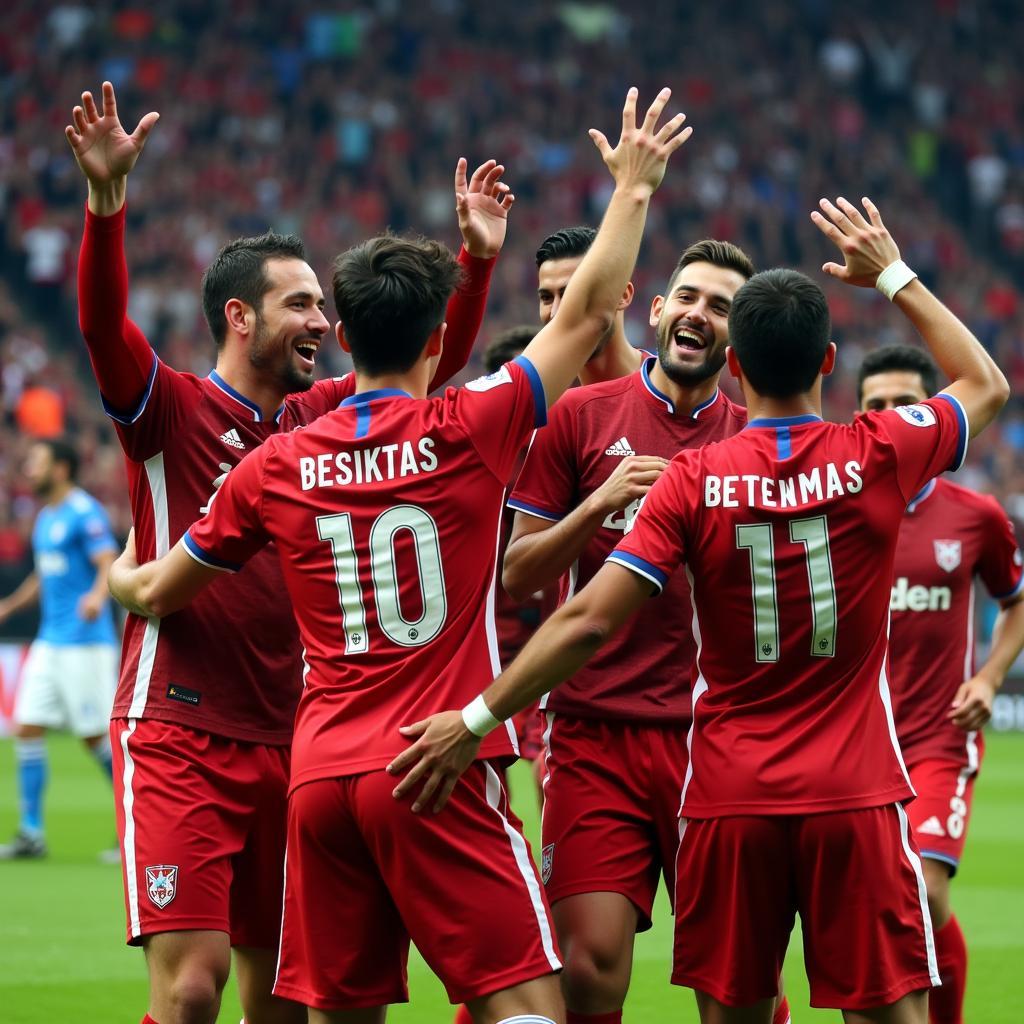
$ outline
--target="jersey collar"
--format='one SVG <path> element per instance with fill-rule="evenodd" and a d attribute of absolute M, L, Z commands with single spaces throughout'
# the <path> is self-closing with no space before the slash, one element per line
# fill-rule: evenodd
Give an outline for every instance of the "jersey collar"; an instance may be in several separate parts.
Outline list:
<path fill-rule="evenodd" d="M 380 388 L 358 393 L 343 399 L 339 404 L 338 408 L 342 408 L 365 405 L 372 401 L 387 398 L 403 398 L 410 399 L 414 397 L 402 389 L 392 388 Z"/>
<path fill-rule="evenodd" d="M 675 408 L 671 398 L 658 389 L 653 383 L 650 376 L 650 372 L 654 365 L 656 357 L 651 356 L 643 361 L 640 372 L 641 381 L 644 387 L 652 397 L 664 405 L 669 414 L 675 415 Z M 696 419 L 707 409 L 716 404 L 720 395 L 720 391 L 717 387 L 714 393 L 706 400 L 698 405 L 691 411 L 689 418 Z"/>
<path fill-rule="evenodd" d="M 937 478 L 933 478 L 914 496 L 908 504 L 906 509 L 907 513 L 913 513 L 918 507 L 921 504 L 929 498 L 935 490 L 937 482 Z"/>
<path fill-rule="evenodd" d="M 823 418 L 813 414 L 807 414 L 799 416 L 783 417 L 761 417 L 748 421 L 744 429 L 753 428 L 776 428 L 797 426 L 812 423 L 824 423 Z"/>
<path fill-rule="evenodd" d="M 228 384 L 215 369 L 210 371 L 208 378 L 218 389 L 251 412 L 256 422 L 264 422 L 261 408 Z M 276 411 L 273 418 L 274 422 L 278 422 L 284 411 L 284 404 Z"/>

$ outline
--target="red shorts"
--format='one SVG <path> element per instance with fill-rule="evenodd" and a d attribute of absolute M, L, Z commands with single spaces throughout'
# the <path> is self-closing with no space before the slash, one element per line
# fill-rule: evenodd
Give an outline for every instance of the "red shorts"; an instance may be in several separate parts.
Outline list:
<path fill-rule="evenodd" d="M 466 771 L 441 814 L 412 814 L 409 801 L 396 801 L 391 794 L 397 779 L 382 771 L 305 783 L 292 793 L 289 804 L 288 847 L 281 951 L 275 993 L 320 1010 L 340 1010 L 407 1002 L 406 965 L 410 938 L 445 986 L 453 1003 L 470 1001 L 561 969 L 546 901 L 520 823 L 510 811 L 501 777 L 488 762 L 476 762 Z"/>
<path fill-rule="evenodd" d="M 659 876 L 664 873 L 670 895 L 673 891 L 673 871 L 679 842 L 678 815 L 682 785 L 688 762 L 685 724 L 655 725 L 606 720 L 574 718 L 548 712 L 547 717 L 542 844 L 542 875 L 551 903 L 573 895 L 602 891 L 619 892 L 635 904 L 641 916 L 640 931 L 649 928 Z"/>
<path fill-rule="evenodd" d="M 910 836 L 906 811 L 898 804 L 883 807 L 803 816 L 740 816 L 682 821 L 679 850 L 673 982 L 705 992 L 726 1005 L 739 1006 L 775 996 L 795 915 L 800 913 L 811 1006 L 861 1011 L 887 1005 L 909 993 L 939 984 L 932 929 L 920 860 Z"/>
<path fill-rule="evenodd" d="M 129 943 L 136 944 L 148 934 L 189 929 L 227 931 L 233 945 L 276 949 L 279 940 L 289 765 L 289 748 L 240 742 L 172 723 L 149 719 L 115 719 L 111 724 L 117 821 L 121 840 Z"/>
<path fill-rule="evenodd" d="M 923 857 L 943 862 L 949 867 L 951 876 L 955 875 L 964 849 L 975 781 L 978 769 L 977 759 L 971 764 L 958 764 L 952 761 L 931 759 L 907 765 L 917 798 L 908 805 L 907 811 L 914 837 Z"/>

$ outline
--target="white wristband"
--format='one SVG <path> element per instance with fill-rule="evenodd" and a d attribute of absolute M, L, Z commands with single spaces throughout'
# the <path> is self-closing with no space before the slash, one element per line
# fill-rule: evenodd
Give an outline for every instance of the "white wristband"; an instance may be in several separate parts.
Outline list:
<path fill-rule="evenodd" d="M 903 260 L 899 259 L 887 266 L 879 275 L 876 281 L 875 288 L 892 302 L 898 292 L 918 276 Z"/>
<path fill-rule="evenodd" d="M 502 724 L 500 720 L 494 717 L 481 694 L 463 708 L 461 713 L 465 726 L 471 733 L 480 738 L 486 737 L 489 733 Z"/>

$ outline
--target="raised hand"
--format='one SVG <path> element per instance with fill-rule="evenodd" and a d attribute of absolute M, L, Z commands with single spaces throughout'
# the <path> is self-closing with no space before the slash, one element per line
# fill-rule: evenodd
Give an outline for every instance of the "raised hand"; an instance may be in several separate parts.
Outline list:
<path fill-rule="evenodd" d="M 850 285 L 862 287 L 874 287 L 880 273 L 892 263 L 900 259 L 899 249 L 881 220 L 879 212 L 869 198 L 863 196 L 862 203 L 868 216 L 867 220 L 855 206 L 840 196 L 835 204 L 824 198 L 819 201 L 822 212 L 813 211 L 810 215 L 813 222 L 839 249 L 846 263 L 825 262 L 822 271 Z"/>
<path fill-rule="evenodd" d="M 492 159 L 479 166 L 467 184 L 467 160 L 459 158 L 455 173 L 456 210 L 465 248 L 471 255 L 481 258 L 493 258 L 501 249 L 505 238 L 508 212 L 515 199 L 508 186 L 500 180 L 505 168 Z"/>
<path fill-rule="evenodd" d="M 124 128 L 118 118 L 114 88 L 110 82 L 104 82 L 102 88 L 102 112 L 98 109 L 93 95 L 87 91 L 82 93 L 82 104 L 73 108 L 73 124 L 65 127 L 65 133 L 77 161 L 90 186 L 90 208 L 97 196 L 103 196 L 116 203 L 118 209 L 123 202 L 125 181 L 141 153 L 150 132 L 159 118 L 159 113 L 151 112 L 143 117 L 130 135 Z M 94 212 L 107 213 L 115 211 L 94 208 Z"/>
<path fill-rule="evenodd" d="M 692 135 L 692 128 L 688 127 L 680 131 L 686 119 L 684 113 L 677 114 L 656 131 L 657 122 L 671 95 L 671 90 L 665 87 L 661 90 L 649 108 L 641 126 L 636 127 L 636 107 L 638 91 L 635 87 L 628 90 L 622 117 L 622 127 L 619 142 L 613 150 L 604 133 L 592 128 L 589 133 L 615 180 L 617 189 L 638 188 L 652 193 L 662 181 L 669 157 Z"/>

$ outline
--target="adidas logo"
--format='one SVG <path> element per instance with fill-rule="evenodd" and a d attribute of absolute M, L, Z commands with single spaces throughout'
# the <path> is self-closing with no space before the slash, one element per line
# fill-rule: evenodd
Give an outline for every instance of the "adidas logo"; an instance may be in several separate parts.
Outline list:
<path fill-rule="evenodd" d="M 238 449 L 244 450 L 246 446 L 242 441 L 239 434 L 235 428 L 231 428 L 219 437 L 226 444 Z"/>
<path fill-rule="evenodd" d="M 938 817 L 933 815 L 920 825 L 916 830 L 917 834 L 922 834 L 941 837 L 945 837 L 946 833 Z"/>
<path fill-rule="evenodd" d="M 623 436 L 608 448 L 605 453 L 607 455 L 618 456 L 622 457 L 635 455 L 636 454 L 625 436 Z"/>

